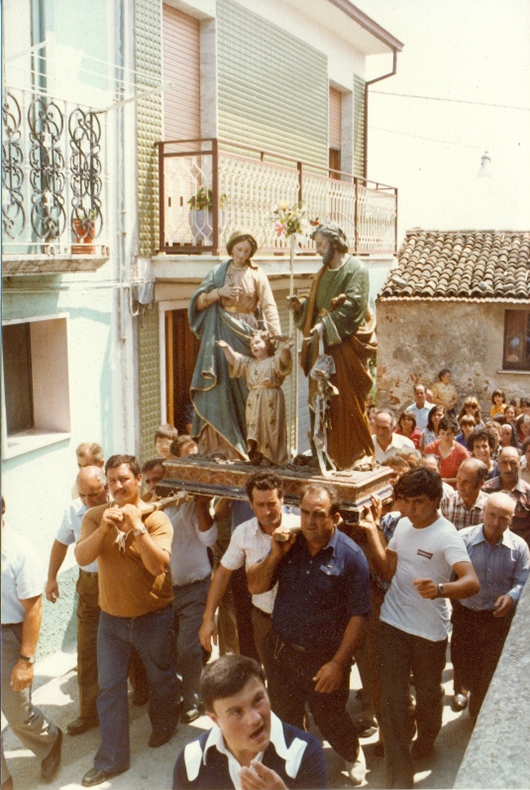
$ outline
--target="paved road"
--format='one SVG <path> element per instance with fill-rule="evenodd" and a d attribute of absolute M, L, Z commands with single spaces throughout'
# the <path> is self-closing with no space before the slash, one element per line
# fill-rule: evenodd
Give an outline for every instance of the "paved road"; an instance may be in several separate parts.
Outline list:
<path fill-rule="evenodd" d="M 135 707 L 130 705 L 130 721 L 132 765 L 129 771 L 101 785 L 102 790 L 165 790 L 171 788 L 172 770 L 176 756 L 182 747 L 208 726 L 209 718 L 202 717 L 189 726 L 180 726 L 171 741 L 159 749 L 148 748 L 147 741 L 151 730 L 146 707 Z M 415 782 L 418 788 L 452 788 L 461 761 L 472 731 L 471 722 L 467 712 L 456 714 L 451 711 L 452 669 L 449 663 L 444 673 L 446 697 L 443 728 L 437 740 L 435 753 L 430 759 L 418 764 Z M 50 718 L 65 730 L 67 723 L 77 717 L 77 687 L 75 667 L 75 654 L 59 653 L 37 663 L 34 700 Z M 93 766 L 93 756 L 99 744 L 99 731 L 96 729 L 74 738 L 65 735 L 62 764 L 55 781 L 47 787 L 76 790 L 81 788 L 81 777 Z M 32 753 L 24 749 L 9 730 L 4 730 L 4 748 L 14 780 L 16 790 L 32 790 L 42 786 L 39 781 L 40 766 Z M 384 758 L 373 756 L 377 735 L 361 741 L 365 752 L 369 770 L 364 788 L 384 788 Z M 329 786 L 335 788 L 347 788 L 352 786 L 345 773 L 341 773 L 344 766 L 340 758 L 324 743 L 329 773 Z M 350 711 L 356 718 L 359 712 L 359 704 L 355 692 L 360 686 L 359 676 L 354 666 L 351 677 Z"/>

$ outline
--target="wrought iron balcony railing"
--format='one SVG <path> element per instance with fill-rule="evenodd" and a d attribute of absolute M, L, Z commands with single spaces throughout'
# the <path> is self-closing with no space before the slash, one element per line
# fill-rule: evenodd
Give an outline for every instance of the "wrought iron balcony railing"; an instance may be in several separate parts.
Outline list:
<path fill-rule="evenodd" d="M 237 143 L 215 138 L 164 142 L 159 142 L 159 185 L 160 217 L 159 251 L 172 254 L 219 253 L 234 230 L 246 229 L 254 234 L 262 252 L 281 254 L 289 250 L 289 241 L 277 236 L 274 228 L 273 211 L 280 204 L 292 205 L 303 201 L 310 220 L 338 222 L 348 236 L 351 250 L 357 254 L 395 254 L 397 242 L 397 189 L 339 171 L 331 171 L 327 168 Z M 302 253 L 314 253 L 314 244 L 308 237 L 301 241 Z"/>
<path fill-rule="evenodd" d="M 3 137 L 2 156 L 2 223 L 4 255 L 78 255 L 109 254 L 103 234 L 104 198 L 104 130 L 100 115 L 89 108 L 69 104 L 61 100 L 16 89 L 7 89 L 3 96 L 2 111 Z"/>

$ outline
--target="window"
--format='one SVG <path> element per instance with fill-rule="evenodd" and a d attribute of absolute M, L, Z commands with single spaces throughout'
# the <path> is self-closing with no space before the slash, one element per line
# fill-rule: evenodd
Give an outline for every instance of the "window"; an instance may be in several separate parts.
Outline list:
<path fill-rule="evenodd" d="M 67 336 L 67 320 L 64 316 L 29 320 L 5 322 L 2 329 L 4 382 L 6 456 L 10 457 L 65 438 L 70 429 L 70 415 Z"/>
<path fill-rule="evenodd" d="M 503 369 L 508 370 L 530 371 L 530 311 L 526 310 L 506 310 L 505 315 L 504 338 L 503 365 Z"/>

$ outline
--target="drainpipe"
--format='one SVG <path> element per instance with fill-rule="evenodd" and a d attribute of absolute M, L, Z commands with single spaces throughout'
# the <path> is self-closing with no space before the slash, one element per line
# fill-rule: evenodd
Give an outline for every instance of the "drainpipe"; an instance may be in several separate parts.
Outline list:
<path fill-rule="evenodd" d="M 386 74 L 365 82 L 364 88 L 365 92 L 364 135 L 363 173 L 363 177 L 367 179 L 368 149 L 368 90 L 371 85 L 395 75 L 396 74 L 397 58 L 397 49 L 392 49 L 393 57 L 392 70 Z"/>

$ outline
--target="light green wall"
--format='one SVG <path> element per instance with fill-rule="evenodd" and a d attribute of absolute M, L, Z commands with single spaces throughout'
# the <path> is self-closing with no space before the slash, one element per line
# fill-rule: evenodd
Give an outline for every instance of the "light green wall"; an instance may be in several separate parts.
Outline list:
<path fill-rule="evenodd" d="M 289 33 L 230 0 L 217 0 L 218 57 L 218 78 L 219 136 L 313 162 L 327 165 L 328 111 L 327 57 Z"/>
<path fill-rule="evenodd" d="M 162 101 L 160 94 L 139 101 L 137 113 L 138 220 L 140 255 L 153 256 L 158 245 L 158 158 L 155 143 L 163 139 Z M 159 422 L 161 393 L 160 388 L 158 324 L 157 313 L 143 315 L 138 320 L 138 355 L 141 442 L 140 455 L 143 462 L 154 455 L 153 436 Z M 152 87 L 153 80 L 159 84 L 162 80 L 162 3 L 158 0 L 135 0 L 135 42 L 136 68 L 141 73 L 150 75 L 145 88 Z"/>

